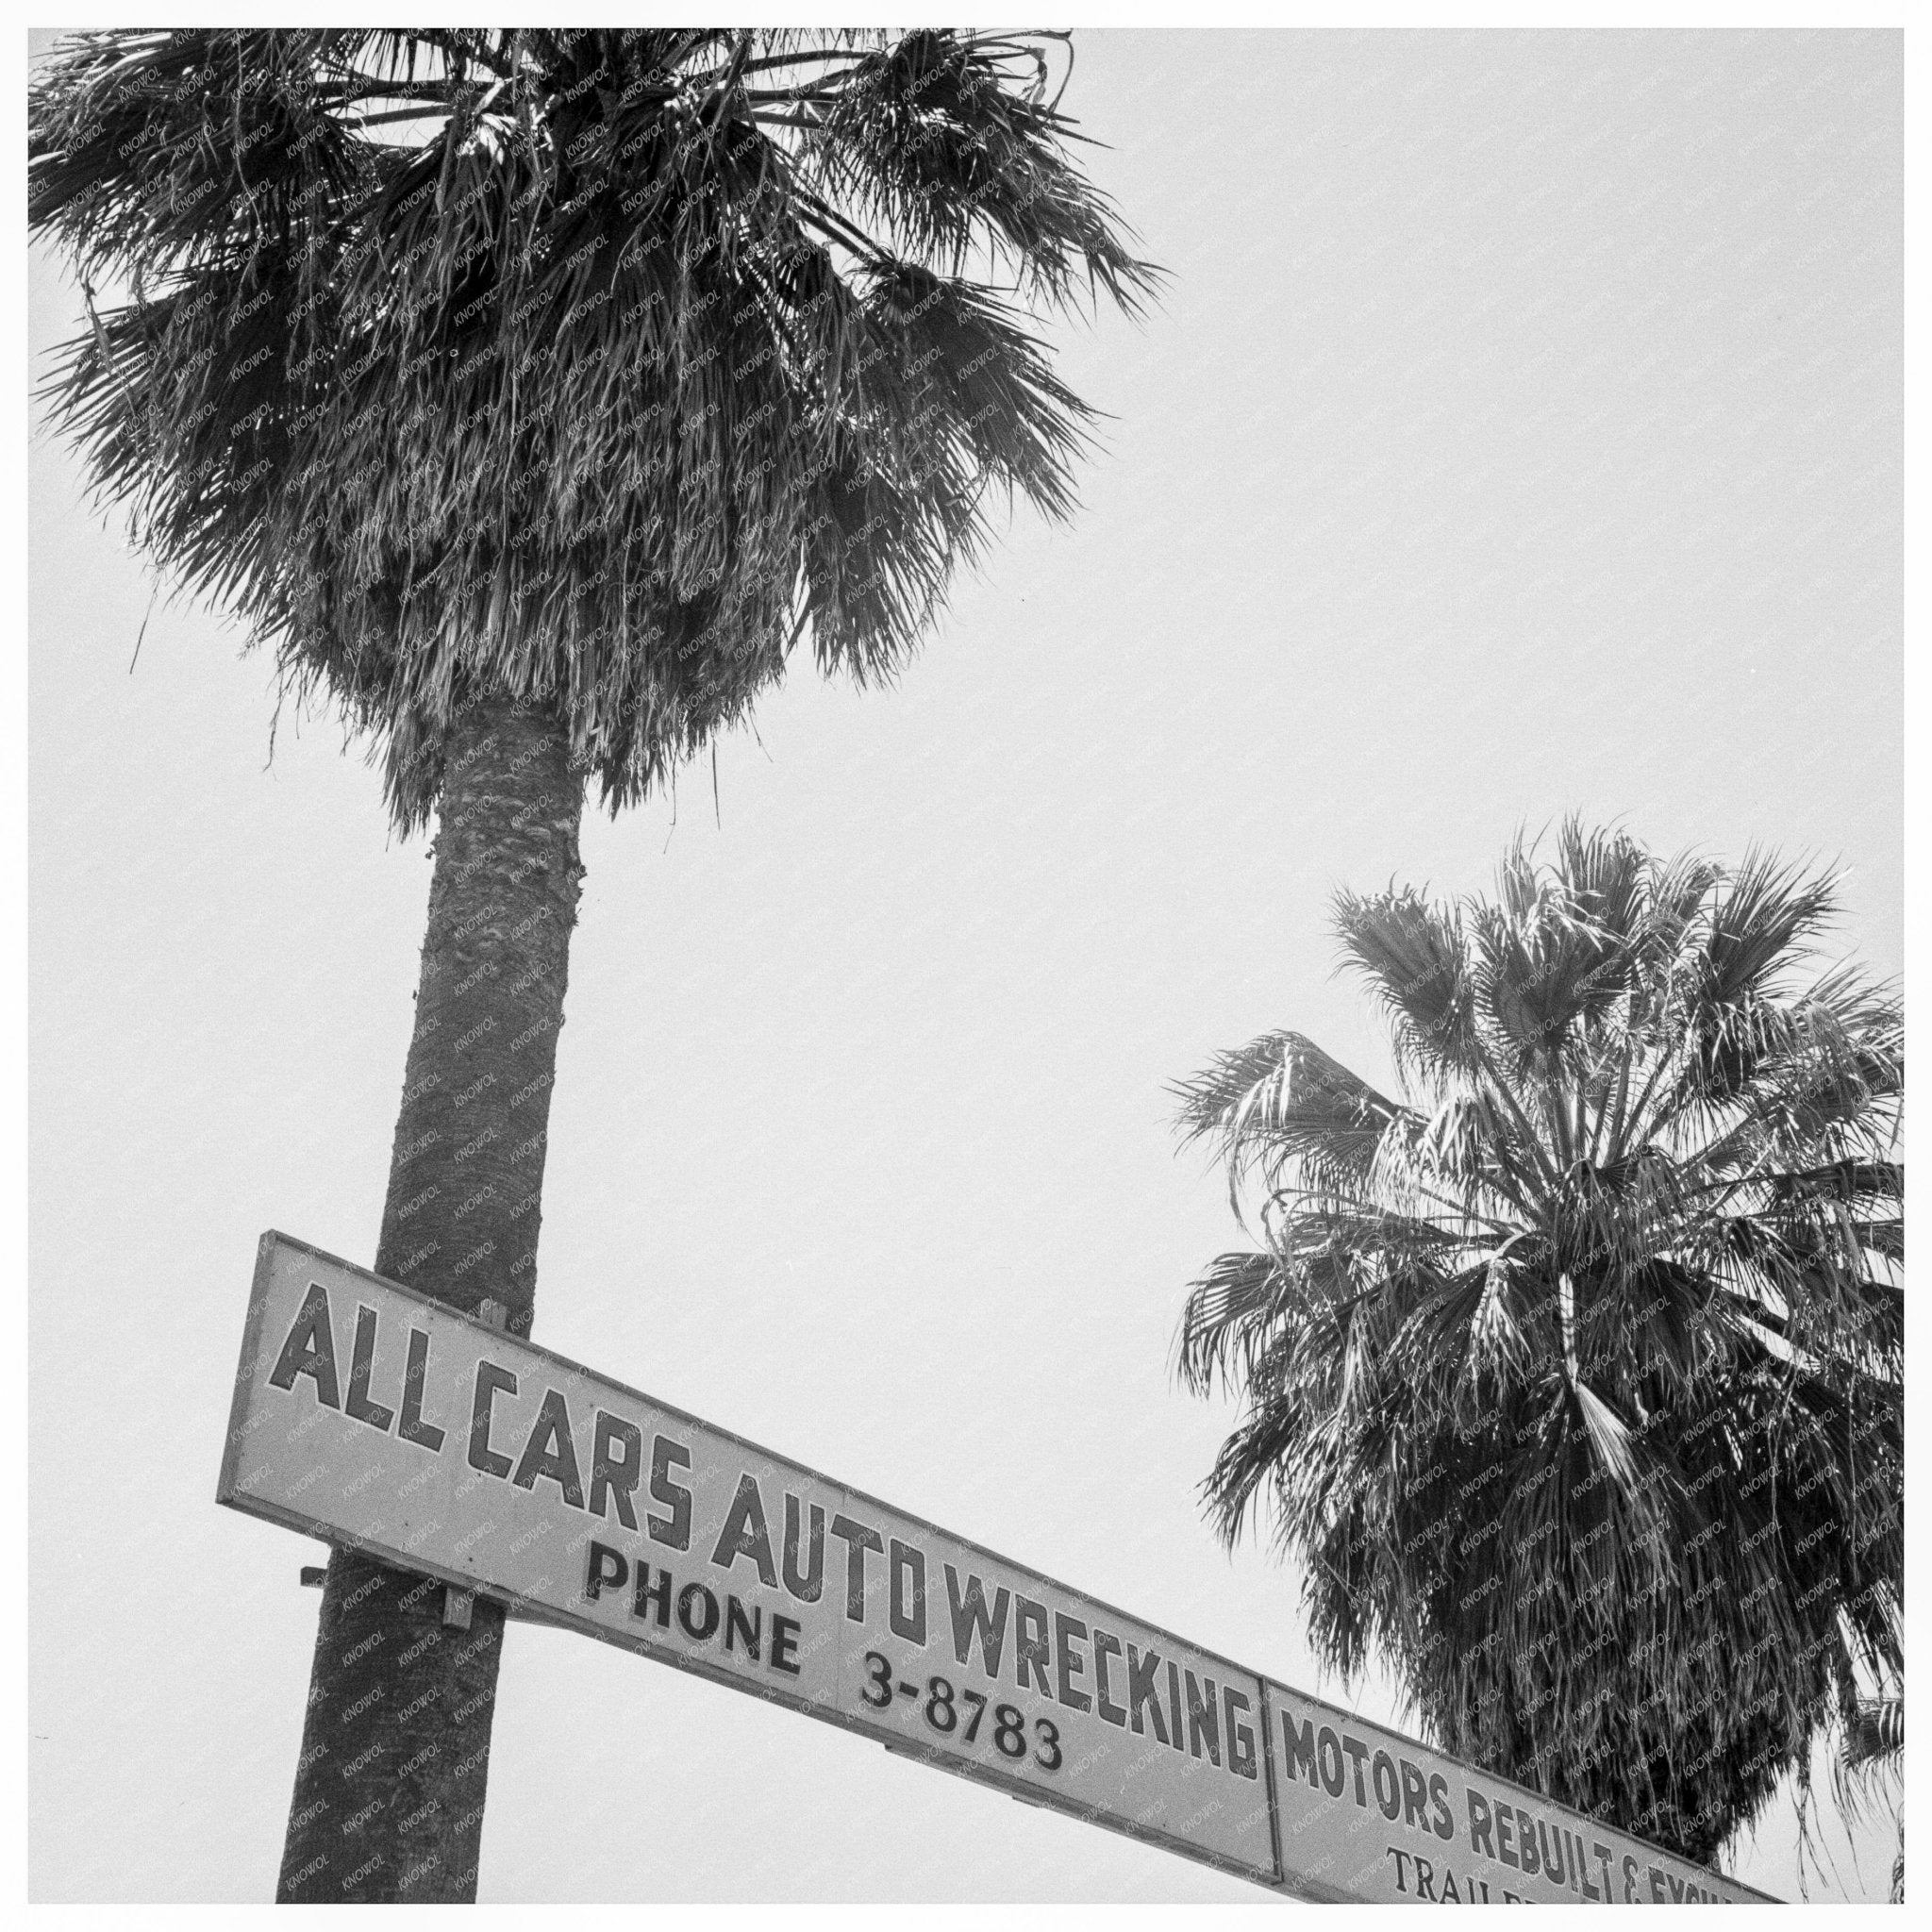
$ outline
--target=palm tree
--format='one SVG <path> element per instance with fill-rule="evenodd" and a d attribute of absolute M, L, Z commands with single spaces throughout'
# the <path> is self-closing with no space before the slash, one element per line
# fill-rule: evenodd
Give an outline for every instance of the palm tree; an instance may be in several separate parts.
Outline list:
<path fill-rule="evenodd" d="M 1353 1674 L 1379 1651 L 1442 1748 L 1707 1863 L 1789 1772 L 1805 1776 L 1814 1733 L 1849 1720 L 1859 1696 L 1897 1685 L 1902 1665 L 1903 1024 L 1897 994 L 1846 965 L 1817 970 L 1809 949 L 1835 911 L 1834 883 L 1754 854 L 1734 869 L 1688 856 L 1661 861 L 1624 834 L 1567 823 L 1546 862 L 1519 839 L 1501 865 L 1496 897 L 1442 904 L 1408 888 L 1334 901 L 1342 958 L 1372 988 L 1391 1030 L 1398 1093 L 1386 1096 L 1296 1033 L 1274 1033 L 1226 1056 L 1180 1089 L 1184 1132 L 1212 1141 L 1236 1205 L 1257 1193 L 1259 1244 L 1218 1258 L 1191 1291 L 1178 1340 L 1181 1373 L 1197 1393 L 1223 1388 L 1243 1404 L 1204 1491 L 1230 1544 L 1265 1496 L 1282 1546 L 1304 1563 L 1306 1609 L 1325 1665 Z"/>
<path fill-rule="evenodd" d="M 1025 323 L 1101 293 L 1131 310 L 1156 279 L 1070 157 L 1075 131 L 1048 92 L 1052 35 L 519 29 L 101 32 L 68 41 L 31 96 L 30 221 L 76 269 L 89 318 L 49 383 L 57 418 L 85 449 L 99 493 L 131 506 L 134 537 L 158 565 L 274 642 L 286 691 L 333 699 L 379 757 L 396 825 L 439 825 L 417 1008 L 375 1267 L 470 1312 L 491 1301 L 529 1333 L 549 1094 L 581 873 L 576 841 L 587 778 L 612 810 L 640 798 L 750 708 L 807 636 L 822 671 L 889 679 L 927 632 L 956 566 L 980 553 L 999 493 L 1065 518 L 1091 417 Z M 441 1625 L 441 1593 L 340 1550 L 329 1564 L 280 1892 L 284 1899 L 474 1898 L 502 1615 L 482 1602 L 466 1629 Z"/>

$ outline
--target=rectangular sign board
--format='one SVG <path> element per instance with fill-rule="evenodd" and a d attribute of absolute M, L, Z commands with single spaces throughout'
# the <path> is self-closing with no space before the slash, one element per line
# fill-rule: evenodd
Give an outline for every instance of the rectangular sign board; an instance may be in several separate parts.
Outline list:
<path fill-rule="evenodd" d="M 1626 1851 L 1645 1899 L 1662 1873 L 1668 1896 L 1761 1897 L 1323 1705 L 924 1521 L 365 1271 L 271 1231 L 260 1242 L 217 1501 L 502 1602 L 524 1616 L 583 1632 L 868 1736 L 897 1751 L 1275 1889 L 1312 1898 L 1440 1898 L 1452 1868 L 1458 1898 L 1585 1896 L 1508 1853 L 1567 1829 L 1577 1836 L 1576 1873 L 1624 1899 Z M 1391 1815 L 1381 1798 L 1392 1775 L 1404 1803 Z M 1431 1804 L 1416 1825 L 1416 1779 Z"/>
<path fill-rule="evenodd" d="M 1276 1877 L 1257 1675 L 926 1523 L 543 1350 L 282 1236 L 266 1235 L 259 1253 L 217 1500 L 780 1703 L 957 1772 L 1263 1883 Z"/>
<path fill-rule="evenodd" d="M 1420 1742 L 1271 1681 L 1263 1684 L 1285 1890 L 1314 1899 L 1404 1903 L 1776 1903 L 1771 1898 L 1506 1780 L 1476 1770 Z"/>

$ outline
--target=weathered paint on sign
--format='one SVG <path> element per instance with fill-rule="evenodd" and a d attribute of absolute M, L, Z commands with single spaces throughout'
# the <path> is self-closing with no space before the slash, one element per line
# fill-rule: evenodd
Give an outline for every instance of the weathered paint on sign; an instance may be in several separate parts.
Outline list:
<path fill-rule="evenodd" d="M 582 1631 L 876 1739 L 892 1749 L 1279 1890 L 1306 1897 L 1500 1903 L 1511 1899 L 1759 1899 L 1763 1897 L 1279 1685 L 867 1495 L 288 1237 L 262 1237 L 217 1497 L 222 1503 L 506 1602 L 526 1616 Z"/>
<path fill-rule="evenodd" d="M 1771 1903 L 1767 1896 L 1601 1824 L 1513 1783 L 1477 1771 L 1430 1747 L 1269 1680 L 1263 1687 L 1284 1890 L 1307 1898 L 1423 1903 Z"/>
<path fill-rule="evenodd" d="M 1276 1877 L 1257 1675 L 1029 1570 L 605 1377 L 274 1233 L 261 1244 L 218 1500 L 507 1602 L 525 1614 L 589 1633 L 862 1733 L 908 1754 L 1259 1882 Z"/>

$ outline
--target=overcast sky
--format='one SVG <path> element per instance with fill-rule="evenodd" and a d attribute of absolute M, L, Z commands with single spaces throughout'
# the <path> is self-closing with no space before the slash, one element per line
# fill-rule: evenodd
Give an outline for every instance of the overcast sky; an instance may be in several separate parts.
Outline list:
<path fill-rule="evenodd" d="M 1846 867 L 1844 949 L 1884 974 L 1901 968 L 1901 43 L 1898 35 L 1085 34 L 1066 105 L 1103 143 L 1090 164 L 1174 282 L 1150 319 L 1058 331 L 1064 375 L 1112 418 L 1072 532 L 1019 522 L 895 691 L 861 694 L 798 676 L 720 754 L 664 801 L 585 826 L 586 880 L 551 1120 L 537 1340 L 1273 1675 L 1390 1717 L 1388 1687 L 1320 1682 L 1299 1631 L 1296 1575 L 1262 1548 L 1219 1549 L 1194 1496 L 1231 1416 L 1175 1390 L 1171 1341 L 1190 1276 L 1236 1236 L 1219 1174 L 1174 1146 L 1166 1085 L 1267 1028 L 1296 1027 L 1373 1078 L 1387 1065 L 1326 932 L 1335 886 L 1482 887 L 1511 831 L 1580 808 L 1664 848 L 1773 845 Z M 322 1547 L 211 1502 L 257 1236 L 271 1225 L 364 1264 L 374 1257 L 429 883 L 425 843 L 388 835 L 376 778 L 329 718 L 275 714 L 271 665 L 207 610 L 162 599 L 129 671 L 153 586 L 44 433 L 31 452 L 31 1891 L 38 1899 L 260 1900 L 275 1887 L 320 1597 L 296 1583 Z M 506 1641 L 480 1887 L 486 1899 L 1259 1899 L 1241 1882 L 909 1763 L 854 1737 L 575 1636 L 517 1626 Z M 75 331 L 76 294 L 40 259 L 30 287 L 36 352 Z M 1789 1810 L 1739 1860 L 1740 1877 L 1796 1895 Z M 1892 1841 L 1881 1819 L 1839 1860 L 1846 1890 L 1882 1897 Z"/>

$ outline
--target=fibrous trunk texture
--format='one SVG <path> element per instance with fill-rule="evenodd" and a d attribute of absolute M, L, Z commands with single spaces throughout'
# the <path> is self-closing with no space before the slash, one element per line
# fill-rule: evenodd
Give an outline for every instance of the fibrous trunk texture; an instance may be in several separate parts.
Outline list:
<path fill-rule="evenodd" d="M 507 1308 L 511 1332 L 530 1333 L 548 1113 L 579 883 L 578 831 L 584 789 L 560 722 L 541 709 L 490 699 L 473 704 L 452 727 L 413 1030 L 375 1270 L 473 1315 L 490 1299 Z M 445 1621 L 443 1588 L 339 1547 L 329 1559 L 278 1897 L 283 1901 L 474 1901 L 503 1619 L 501 1607 L 475 1598 L 467 1629 Z"/>

